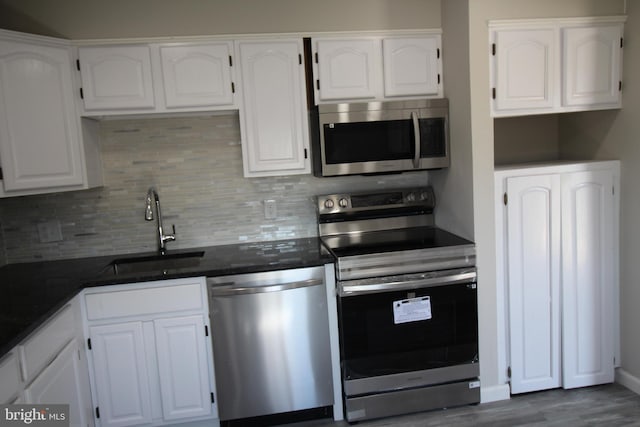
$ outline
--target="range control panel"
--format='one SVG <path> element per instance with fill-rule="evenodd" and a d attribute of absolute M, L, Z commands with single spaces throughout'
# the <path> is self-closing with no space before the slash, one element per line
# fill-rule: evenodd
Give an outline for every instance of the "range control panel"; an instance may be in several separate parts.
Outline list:
<path fill-rule="evenodd" d="M 376 210 L 402 208 L 405 207 L 422 207 L 423 209 L 432 211 L 435 206 L 435 196 L 432 186 L 418 188 L 394 190 L 382 192 L 369 192 L 346 194 L 338 194 L 317 196 L 317 207 L 319 215 L 354 212 L 363 212 Z"/>

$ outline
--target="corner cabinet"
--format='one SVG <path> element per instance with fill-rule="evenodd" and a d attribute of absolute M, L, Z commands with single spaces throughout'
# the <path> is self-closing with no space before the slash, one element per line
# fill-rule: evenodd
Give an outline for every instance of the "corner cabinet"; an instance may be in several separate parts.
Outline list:
<path fill-rule="evenodd" d="M 492 117 L 621 108 L 623 27 L 626 17 L 604 17 L 599 18 L 549 19 L 496 21 L 489 22 L 490 34 Z"/>
<path fill-rule="evenodd" d="M 312 47 L 314 51 L 314 78 L 316 103 L 343 101 L 358 101 L 427 97 L 443 97 L 442 83 L 441 36 L 435 33 L 397 36 L 379 36 L 332 38 L 319 37 L 312 40 Z"/>
<path fill-rule="evenodd" d="M 33 36 L 2 30 L 0 34 L 0 163 L 2 167 L 2 178 L 0 188 L 0 197 L 83 189 L 102 185 L 102 172 L 96 124 L 80 119 L 76 106 L 72 50 L 67 41 L 43 37 Z"/>
<path fill-rule="evenodd" d="M 87 350 L 95 409 L 96 425 L 118 427 L 137 425 L 153 426 L 204 420 L 213 424 L 218 423 L 211 341 L 209 331 L 208 308 L 204 278 L 193 278 L 85 289 L 83 298 L 87 327 Z"/>
<path fill-rule="evenodd" d="M 505 371 L 509 371 L 512 394 L 559 387 L 571 388 L 613 382 L 615 364 L 619 357 L 618 263 L 619 161 L 608 161 L 506 168 L 496 170 L 496 212 L 498 279 L 499 294 L 504 296 L 502 303 L 506 346 Z"/>
<path fill-rule="evenodd" d="M 235 47 L 240 69 L 242 103 L 239 114 L 242 137 L 242 148 L 244 176 L 249 177 L 301 174 L 310 174 L 309 145 L 305 76 L 303 60 L 303 45 L 301 39 L 277 39 L 273 40 L 244 40 L 236 42 Z"/>

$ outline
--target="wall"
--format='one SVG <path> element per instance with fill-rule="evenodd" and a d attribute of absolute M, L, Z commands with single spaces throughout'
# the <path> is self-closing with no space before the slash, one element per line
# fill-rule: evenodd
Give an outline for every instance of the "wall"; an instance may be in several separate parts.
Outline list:
<path fill-rule="evenodd" d="M 568 116 L 559 123 L 563 142 L 561 146 L 562 155 L 568 158 L 585 157 L 600 159 L 621 159 L 621 242 L 620 253 L 622 370 L 618 374 L 618 380 L 640 394 L 640 342 L 638 338 L 637 326 L 640 322 L 640 312 L 637 307 L 640 303 L 640 277 L 637 266 L 640 249 L 640 227 L 637 222 L 640 217 L 640 199 L 637 188 L 640 181 L 640 144 L 638 138 L 640 134 L 640 122 L 637 115 L 640 110 L 640 83 L 636 77 L 640 74 L 640 0 L 630 0 L 628 4 L 627 14 L 628 18 L 625 28 L 624 67 L 623 72 L 623 109 L 618 111 L 584 113 Z"/>
<path fill-rule="evenodd" d="M 144 221 L 144 202 L 148 186 L 156 186 L 160 196 L 165 227 L 176 225 L 177 241 L 168 243 L 168 248 L 181 248 L 315 236 L 317 231 L 314 195 L 348 191 L 371 190 L 428 184 L 428 171 L 376 177 L 317 178 L 307 175 L 247 179 L 243 177 L 238 118 L 236 114 L 203 117 L 107 121 L 101 122 L 100 133 L 105 176 L 105 187 L 92 190 L 5 199 L 0 200 L 0 217 L 8 261 L 15 262 L 149 251 L 157 250 L 157 223 Z M 37 223 L 59 220 L 64 240 L 60 242 L 40 243 L 37 231 Z M 266 198 L 276 200 L 278 216 L 275 220 L 265 220 L 263 202 Z"/>
<path fill-rule="evenodd" d="M 334 31 L 440 28 L 440 0 L 276 0 L 263 1 L 249 0 L 107 0 L 1 0 L 0 5 L 0 28 L 74 39 L 138 37 L 250 33 Z"/>
<path fill-rule="evenodd" d="M 477 249 L 478 284 L 481 375 L 483 390 L 483 402 L 508 397 L 508 389 L 503 385 L 506 381 L 506 372 L 499 372 L 497 364 L 501 333 L 498 329 L 496 300 L 494 202 L 493 170 L 494 166 L 494 144 L 493 121 L 490 116 L 490 111 L 488 29 L 487 22 L 492 19 L 534 18 L 557 17 L 611 15 L 624 13 L 624 0 L 610 1 L 605 2 L 596 0 L 540 0 L 536 1 L 524 0 L 470 0 L 469 8 L 471 131 L 472 140 L 474 213 L 474 237 Z"/>
<path fill-rule="evenodd" d="M 558 114 L 504 118 L 494 119 L 494 159 L 495 165 L 503 165 L 515 163 L 559 160 L 560 156 Z"/>

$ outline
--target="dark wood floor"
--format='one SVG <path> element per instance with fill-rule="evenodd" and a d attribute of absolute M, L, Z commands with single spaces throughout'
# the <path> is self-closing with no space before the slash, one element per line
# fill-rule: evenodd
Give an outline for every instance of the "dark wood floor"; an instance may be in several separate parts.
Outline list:
<path fill-rule="evenodd" d="M 512 396 L 511 400 L 422 413 L 390 418 L 360 422 L 353 425 L 359 427 L 373 427 L 392 426 L 396 427 L 471 426 L 509 427 L 514 426 L 560 426 L 564 427 L 585 426 L 611 427 L 616 426 L 640 426 L 640 396 L 620 385 L 612 384 L 569 390 L 558 389 Z M 292 424 L 296 427 L 341 427 L 350 425 L 345 422 L 316 421 Z"/>

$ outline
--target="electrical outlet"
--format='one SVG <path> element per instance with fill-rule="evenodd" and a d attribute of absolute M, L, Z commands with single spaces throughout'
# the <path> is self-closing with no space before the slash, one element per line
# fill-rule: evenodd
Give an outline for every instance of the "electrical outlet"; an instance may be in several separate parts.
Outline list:
<path fill-rule="evenodd" d="M 277 205 L 275 200 L 271 199 L 269 200 L 264 200 L 264 213 L 265 219 L 276 219 L 277 217 Z"/>
<path fill-rule="evenodd" d="M 39 237 L 41 243 L 47 243 L 61 241 L 63 240 L 60 222 L 57 220 L 52 220 L 50 221 L 44 222 L 37 224 L 37 226 Z"/>

